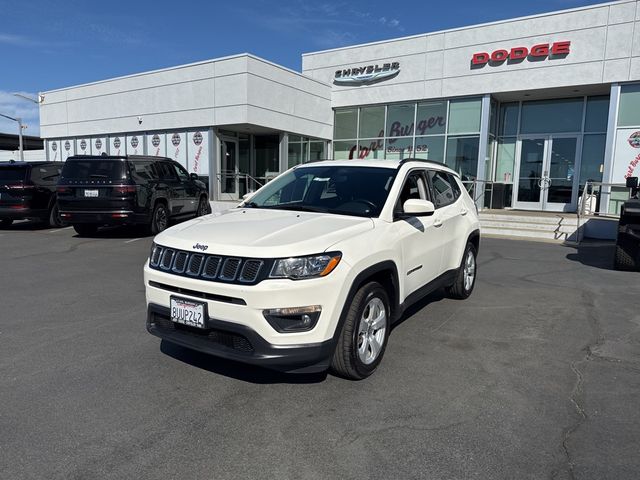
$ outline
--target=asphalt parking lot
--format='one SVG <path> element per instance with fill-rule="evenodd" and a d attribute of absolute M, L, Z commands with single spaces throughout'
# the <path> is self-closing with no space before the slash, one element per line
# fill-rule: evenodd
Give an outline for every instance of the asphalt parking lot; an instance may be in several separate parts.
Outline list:
<path fill-rule="evenodd" d="M 395 327 L 381 368 L 367 380 L 352 383 L 331 375 L 291 376 L 218 360 L 161 342 L 146 332 L 142 268 L 152 240 L 126 228 L 108 231 L 97 238 L 78 238 L 72 229 L 50 230 L 20 222 L 0 233 L 1 296 L 0 349 L 0 479 L 240 478 L 345 479 L 375 478 L 478 479 L 638 479 L 640 465 L 640 274 L 611 271 L 611 245 L 592 244 L 579 249 L 551 244 L 483 238 L 479 261 L 479 281 L 469 301 L 454 301 L 435 293 L 415 308 Z"/>

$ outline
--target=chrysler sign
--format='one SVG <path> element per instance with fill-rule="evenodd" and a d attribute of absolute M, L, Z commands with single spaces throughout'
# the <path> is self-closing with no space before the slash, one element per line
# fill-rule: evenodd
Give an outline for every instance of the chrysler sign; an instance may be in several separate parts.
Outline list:
<path fill-rule="evenodd" d="M 508 49 L 498 49 L 492 52 L 480 52 L 472 54 L 471 64 L 472 68 L 480 68 L 487 64 L 494 66 L 503 64 L 504 62 L 511 63 L 521 62 L 525 60 L 532 61 L 538 61 L 550 58 L 565 58 L 570 52 L 571 41 L 561 41 L 550 44 L 548 43 L 539 44 L 529 47 L 519 46 Z"/>
<path fill-rule="evenodd" d="M 400 62 L 392 62 L 390 63 L 353 67 L 336 71 L 334 77 L 334 84 L 349 86 L 364 85 L 376 83 L 393 78 L 400 72 Z"/>

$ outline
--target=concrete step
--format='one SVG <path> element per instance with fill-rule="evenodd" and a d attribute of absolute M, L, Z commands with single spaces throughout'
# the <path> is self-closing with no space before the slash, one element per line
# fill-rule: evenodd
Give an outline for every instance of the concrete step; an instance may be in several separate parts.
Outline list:
<path fill-rule="evenodd" d="M 569 232 L 559 232 L 535 229 L 519 228 L 514 229 L 508 228 L 501 228 L 485 227 L 481 226 L 481 235 L 495 236 L 500 237 L 513 237 L 524 238 L 532 240 L 536 240 L 555 241 L 559 243 L 566 242 L 573 242 L 577 241 L 577 231 Z"/>
<path fill-rule="evenodd" d="M 480 212 L 479 216 L 481 227 L 481 232 L 486 235 L 494 236 L 524 238 L 535 240 L 553 241 L 558 243 L 577 241 L 578 237 L 579 223 L 577 216 L 557 214 L 523 214 L 518 212 L 510 213 L 503 212 L 497 213 Z"/>
<path fill-rule="evenodd" d="M 567 233 L 572 233 L 578 229 L 577 225 L 551 224 L 541 223 L 543 224 L 533 223 L 518 222 L 500 221 L 502 222 L 481 220 L 480 223 L 482 227 L 498 229 L 521 229 L 543 231 L 555 231 Z"/>
<path fill-rule="evenodd" d="M 479 215 L 480 220 L 495 221 L 502 221 L 543 224 L 556 224 L 560 223 L 565 224 L 571 224 L 578 225 L 578 220 L 577 216 L 560 216 L 562 215 L 555 216 L 543 215 L 537 216 L 533 215 L 503 214 L 491 214 L 480 212 Z"/>

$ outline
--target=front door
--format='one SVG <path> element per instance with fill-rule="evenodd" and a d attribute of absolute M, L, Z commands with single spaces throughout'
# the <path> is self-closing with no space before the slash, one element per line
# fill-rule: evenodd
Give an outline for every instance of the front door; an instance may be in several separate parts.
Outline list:
<path fill-rule="evenodd" d="M 521 137 L 518 142 L 517 158 L 518 162 L 518 180 L 515 186 L 514 199 L 514 207 L 523 209 L 553 211 L 575 211 L 577 200 L 577 181 L 576 172 L 579 171 L 577 163 L 577 153 L 579 149 L 579 137 L 575 136 L 553 135 L 541 135 L 535 136 Z"/>
<path fill-rule="evenodd" d="M 233 199 L 234 200 L 239 198 L 238 187 L 238 144 L 237 140 L 223 139 L 220 143 L 221 147 L 220 156 L 220 184 L 221 200 Z"/>

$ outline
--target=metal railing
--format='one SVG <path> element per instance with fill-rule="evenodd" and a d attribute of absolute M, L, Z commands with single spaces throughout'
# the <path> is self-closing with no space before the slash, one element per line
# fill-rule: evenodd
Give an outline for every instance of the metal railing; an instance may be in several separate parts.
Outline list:
<path fill-rule="evenodd" d="M 588 216 L 619 217 L 621 205 L 630 198 L 630 191 L 625 184 L 587 181 L 579 196 L 578 207 L 578 216 Z"/>
<path fill-rule="evenodd" d="M 216 174 L 217 183 L 219 187 L 218 192 L 219 200 L 240 200 L 246 193 L 250 193 L 255 191 L 272 179 L 269 177 L 254 177 L 245 173 L 237 173 L 233 171 L 223 171 Z"/>

